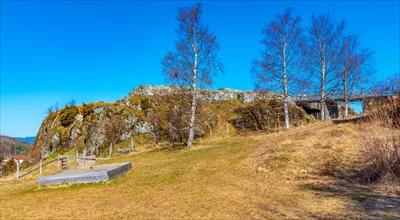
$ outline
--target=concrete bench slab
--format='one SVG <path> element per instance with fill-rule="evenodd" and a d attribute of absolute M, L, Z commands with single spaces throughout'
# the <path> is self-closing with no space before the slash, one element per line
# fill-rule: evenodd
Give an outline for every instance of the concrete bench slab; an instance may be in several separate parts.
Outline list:
<path fill-rule="evenodd" d="M 94 166 L 86 168 L 83 168 L 75 170 L 68 170 L 54 175 L 46 176 L 42 176 L 38 177 L 37 181 L 39 185 L 57 185 L 66 183 L 70 184 L 85 183 L 89 183 L 105 181 L 115 178 L 124 174 L 133 167 L 130 162 L 127 163 L 122 163 L 102 165 Z"/>

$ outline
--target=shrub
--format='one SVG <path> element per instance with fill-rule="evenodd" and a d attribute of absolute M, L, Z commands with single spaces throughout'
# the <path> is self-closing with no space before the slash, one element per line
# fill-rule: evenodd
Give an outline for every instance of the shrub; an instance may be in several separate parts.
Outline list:
<path fill-rule="evenodd" d="M 94 112 L 94 105 L 92 104 L 88 104 L 90 105 L 83 104 L 81 108 L 81 113 L 82 111 L 83 118 L 85 118 Z"/>
<path fill-rule="evenodd" d="M 151 103 L 149 98 L 147 97 L 141 97 L 140 104 L 141 108 L 143 111 L 147 111 L 151 106 Z"/>
<path fill-rule="evenodd" d="M 62 110 L 61 109 L 60 116 L 60 123 L 63 127 L 67 127 L 73 123 L 75 118 L 75 117 L 79 112 L 78 108 L 75 106 L 69 106 L 71 107 L 67 107 Z"/>
<path fill-rule="evenodd" d="M 370 183 L 375 182 L 385 177 L 394 180 L 400 181 L 400 134 L 392 134 L 386 137 L 374 137 L 365 139 L 362 145 L 365 151 L 364 156 L 364 162 L 365 166 L 362 172 L 362 180 Z"/>
<path fill-rule="evenodd" d="M 108 143 L 110 146 L 109 152 L 109 156 L 111 156 L 113 148 L 113 147 L 120 139 L 120 135 L 124 127 L 124 121 L 120 118 L 116 116 L 115 116 L 108 120 L 107 120 L 104 126 L 105 131 L 105 135 L 109 143 Z"/>
<path fill-rule="evenodd" d="M 16 168 L 16 164 L 14 160 L 12 159 L 8 160 L 10 161 L 6 161 L 8 162 L 4 164 L 2 168 L 3 172 L 4 177 L 5 176 L 11 173 L 15 172 Z"/>
<path fill-rule="evenodd" d="M 30 165 L 30 163 L 26 160 L 24 160 L 21 165 L 20 164 L 21 169 L 25 169 L 29 167 Z"/>
<path fill-rule="evenodd" d="M 147 106 L 146 109 L 145 120 L 151 123 L 153 129 L 154 141 L 167 140 L 171 142 L 179 142 L 183 143 L 187 140 L 188 134 L 188 124 L 190 116 L 190 102 L 191 98 L 189 94 L 178 92 L 169 94 L 157 95 L 146 98 L 142 97 L 142 105 Z M 203 137 L 211 127 L 212 129 L 216 124 L 216 118 L 211 116 L 213 115 L 204 109 L 202 101 L 199 100 L 196 112 L 195 134 L 196 138 Z"/>
<path fill-rule="evenodd" d="M 233 120 L 235 127 L 244 129 L 257 130 L 272 130 L 283 126 L 284 122 L 283 105 L 283 101 L 276 99 L 269 100 L 261 99 L 262 100 L 257 100 L 244 106 L 238 107 L 235 110 L 239 117 Z M 301 109 L 294 105 L 290 105 L 289 108 L 290 120 L 291 118 L 291 124 L 295 126 L 299 124 L 303 121 L 307 122 L 312 119 Z"/>
<path fill-rule="evenodd" d="M 185 113 L 183 109 L 182 108 L 178 106 L 174 106 L 171 113 L 171 116 L 168 123 L 168 130 L 169 140 L 172 142 L 184 142 L 188 136 L 188 129 L 187 125 L 188 117 L 185 117 Z"/>
<path fill-rule="evenodd" d="M 374 101 L 376 102 L 372 103 L 369 110 L 370 118 L 373 122 L 386 127 L 399 128 L 400 128 L 400 97 L 398 96 L 392 96 L 394 97 L 389 97 L 384 100 Z"/>
<path fill-rule="evenodd" d="M 392 96 L 394 97 L 389 97 L 384 100 L 375 100 L 375 102 L 369 105 L 370 123 L 374 125 L 376 130 L 383 129 L 387 129 L 384 136 L 371 135 L 364 139 L 362 143 L 362 149 L 364 150 L 363 157 L 364 161 L 363 162 L 364 166 L 360 174 L 362 180 L 370 183 L 378 181 L 382 179 L 392 179 L 399 183 L 400 183 L 400 133 L 398 129 L 400 128 L 400 96 Z"/>

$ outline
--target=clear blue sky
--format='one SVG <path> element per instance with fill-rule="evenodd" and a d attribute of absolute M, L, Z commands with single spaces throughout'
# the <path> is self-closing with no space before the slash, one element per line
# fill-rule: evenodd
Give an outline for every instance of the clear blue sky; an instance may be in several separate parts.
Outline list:
<path fill-rule="evenodd" d="M 46 109 L 55 103 L 62 106 L 70 100 L 75 99 L 77 103 L 97 101 L 114 101 L 123 97 L 133 88 L 143 84 L 164 84 L 164 79 L 161 73 L 160 61 L 165 54 L 174 47 L 177 8 L 193 3 L 186 1 L 131 1 L 127 0 L 107 1 L 103 0 L 77 1 L 43 1 L 1 0 L 1 7 L 1 109 L 1 134 L 13 136 L 26 136 L 35 135 L 46 114 Z M 204 8 L 203 19 L 217 37 L 221 47 L 220 55 L 225 67 L 225 74 L 216 78 L 214 88 L 227 87 L 241 89 L 252 89 L 253 85 L 250 73 L 250 60 L 257 56 L 260 47 L 261 31 L 266 22 L 289 6 L 295 13 L 303 17 L 303 24 L 307 23 L 312 13 L 327 13 L 346 20 L 350 31 L 359 33 L 364 45 L 372 48 L 375 52 L 377 79 L 383 79 L 391 74 L 399 74 L 399 25 L 399 1 L 313 1 L 267 1 L 206 1 L 202 2 Z"/>

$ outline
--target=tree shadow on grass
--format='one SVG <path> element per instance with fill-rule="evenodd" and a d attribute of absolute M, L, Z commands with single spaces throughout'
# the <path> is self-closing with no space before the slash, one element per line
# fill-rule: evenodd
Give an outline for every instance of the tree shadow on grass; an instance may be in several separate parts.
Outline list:
<path fill-rule="evenodd" d="M 365 184 L 361 184 L 354 179 L 337 177 L 332 183 L 310 183 L 301 185 L 302 189 L 314 191 L 317 194 L 323 197 L 335 197 L 351 199 L 352 204 L 350 209 L 357 213 L 361 213 L 361 218 L 372 219 L 400 219 L 400 194 L 388 193 L 373 190 L 371 185 Z M 324 218 L 328 216 L 318 216 L 312 215 L 317 218 Z"/>

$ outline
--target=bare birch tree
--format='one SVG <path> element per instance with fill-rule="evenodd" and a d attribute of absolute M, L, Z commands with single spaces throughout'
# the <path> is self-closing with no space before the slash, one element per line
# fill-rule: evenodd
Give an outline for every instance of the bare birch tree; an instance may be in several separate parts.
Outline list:
<path fill-rule="evenodd" d="M 327 93 L 336 78 L 334 74 L 338 67 L 338 47 L 345 25 L 343 21 L 337 23 L 333 18 L 327 15 L 321 15 L 315 16 L 313 14 L 311 26 L 309 30 L 309 35 L 310 37 L 307 51 L 308 53 L 308 66 L 313 74 L 317 75 L 319 79 L 320 107 L 321 109 L 321 120 L 329 119 L 330 118 L 326 103 L 326 99 Z"/>
<path fill-rule="evenodd" d="M 356 92 L 360 93 L 363 88 L 372 74 L 374 70 L 372 60 L 372 53 L 370 50 L 361 48 L 357 35 L 345 35 L 341 41 L 339 49 L 339 55 L 338 60 L 339 68 L 337 72 L 337 76 L 339 85 L 339 90 L 342 94 L 344 105 L 344 116 L 347 117 L 349 110 L 349 103 L 351 96 L 354 96 Z"/>
<path fill-rule="evenodd" d="M 187 146 L 191 148 L 195 135 L 195 130 L 196 112 L 198 97 L 198 87 L 211 86 L 213 76 L 218 72 L 222 71 L 222 65 L 217 58 L 217 52 L 219 48 L 215 37 L 201 21 L 201 15 L 202 9 L 200 4 L 197 4 L 193 7 L 183 8 L 179 10 L 178 19 L 178 27 L 176 31 L 179 37 L 174 51 L 167 54 L 162 62 L 163 67 L 163 71 L 167 77 L 167 79 L 181 86 L 189 86 L 191 94 L 191 103 L 188 138 L 187 141 Z"/>
<path fill-rule="evenodd" d="M 300 25 L 300 18 L 297 16 L 293 16 L 290 9 L 288 9 L 281 15 L 279 15 L 273 20 L 268 23 L 263 32 L 263 38 L 262 43 L 264 48 L 259 59 L 254 61 L 253 73 L 255 78 L 255 83 L 257 88 L 265 88 L 268 90 L 276 90 L 284 93 L 284 109 L 285 127 L 286 129 L 290 128 L 289 107 L 289 99 L 290 89 L 289 84 L 296 78 L 295 76 L 300 74 L 300 67 L 301 47 L 303 40 L 302 32 L 303 31 Z"/>

